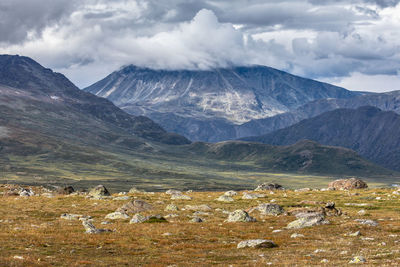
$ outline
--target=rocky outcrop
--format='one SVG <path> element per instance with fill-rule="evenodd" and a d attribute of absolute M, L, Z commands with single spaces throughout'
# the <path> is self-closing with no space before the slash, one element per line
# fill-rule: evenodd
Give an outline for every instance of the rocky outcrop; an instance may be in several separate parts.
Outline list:
<path fill-rule="evenodd" d="M 330 183 L 329 182 L 328 188 L 331 188 L 337 190 L 344 190 L 363 189 L 368 188 L 368 187 L 367 183 L 360 179 L 355 178 L 351 178 L 349 179 L 342 179 L 336 180 Z"/>

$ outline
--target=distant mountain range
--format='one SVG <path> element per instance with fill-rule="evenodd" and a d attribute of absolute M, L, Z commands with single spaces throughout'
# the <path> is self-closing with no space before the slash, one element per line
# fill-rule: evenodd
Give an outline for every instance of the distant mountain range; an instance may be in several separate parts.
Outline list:
<path fill-rule="evenodd" d="M 311 101 L 330 98 L 347 99 L 361 94 L 357 92 L 352 92 L 342 88 L 289 74 L 272 68 L 261 66 L 223 68 L 206 71 L 178 71 L 154 70 L 132 66 L 128 66 L 118 71 L 114 72 L 102 80 L 83 90 L 108 99 L 130 114 L 148 116 L 169 131 L 179 133 L 194 141 L 209 141 L 213 142 L 239 138 L 245 136 L 259 134 L 258 130 L 251 127 L 241 127 L 245 123 L 249 123 L 254 120 L 269 118 L 275 115 L 293 111 Z"/>
<path fill-rule="evenodd" d="M 304 120 L 291 126 L 262 136 L 243 138 L 243 140 L 254 141 L 275 145 L 289 145 L 294 144 L 301 140 L 312 140 L 325 145 L 339 146 L 352 149 L 369 160 L 391 169 L 400 170 L 400 115 L 392 111 L 383 111 L 375 107 L 367 106 L 356 109 L 338 109 L 324 113 L 318 116 Z M 386 106 L 395 109 L 392 100 L 390 105 Z M 384 96 L 393 96 L 393 92 Z"/>
<path fill-rule="evenodd" d="M 336 175 L 388 176 L 393 177 L 396 173 L 366 161 L 351 150 L 335 147 L 327 147 L 311 142 L 301 142 L 291 146 L 281 147 L 238 141 L 225 142 L 214 144 L 197 142 L 192 143 L 184 137 L 177 134 L 171 134 L 147 117 L 130 115 L 117 107 L 109 101 L 80 90 L 64 76 L 43 67 L 28 57 L 2 55 L 0 59 L 0 166 L 2 170 L 0 180 L 35 183 L 56 184 L 64 183 L 85 185 L 93 183 L 110 183 L 114 187 L 125 188 L 127 183 L 148 186 L 162 185 L 166 187 L 208 189 L 241 188 L 253 185 L 254 181 L 247 173 L 252 173 L 252 177 L 262 177 L 267 172 L 282 172 Z M 348 92 L 338 89 L 338 94 Z M 233 171 L 237 177 L 231 177 Z"/>

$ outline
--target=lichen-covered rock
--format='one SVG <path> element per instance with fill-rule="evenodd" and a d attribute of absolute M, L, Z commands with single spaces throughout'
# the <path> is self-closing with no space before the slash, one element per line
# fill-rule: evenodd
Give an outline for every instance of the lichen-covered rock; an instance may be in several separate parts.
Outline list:
<path fill-rule="evenodd" d="M 120 201 L 125 201 L 130 199 L 130 197 L 128 196 L 117 196 L 119 197 L 114 197 L 113 200 Z"/>
<path fill-rule="evenodd" d="M 203 222 L 203 219 L 199 218 L 200 217 L 195 217 L 191 219 L 190 222 L 196 223 L 200 223 Z"/>
<path fill-rule="evenodd" d="M 368 262 L 366 260 L 363 256 L 356 256 L 352 258 L 349 262 L 349 264 L 357 264 L 364 263 Z"/>
<path fill-rule="evenodd" d="M 92 218 L 93 217 L 79 214 L 73 214 L 65 213 L 60 216 L 61 219 L 70 220 L 88 220 Z"/>
<path fill-rule="evenodd" d="M 156 215 L 146 216 L 146 217 L 140 214 L 135 214 L 130 221 L 130 224 L 139 223 L 161 223 L 168 222 L 165 218 L 160 215 Z"/>
<path fill-rule="evenodd" d="M 368 188 L 368 185 L 363 180 L 355 178 L 352 178 L 348 179 L 342 179 L 336 180 L 330 183 L 329 182 L 328 188 L 331 188 L 337 190 L 344 190 L 361 189 Z"/>
<path fill-rule="evenodd" d="M 64 187 L 58 188 L 57 191 L 58 194 L 67 195 L 69 195 L 75 192 L 75 189 L 71 186 L 66 186 Z"/>
<path fill-rule="evenodd" d="M 182 192 L 178 190 L 170 189 L 166 191 L 166 194 L 172 195 L 175 194 L 182 194 Z"/>
<path fill-rule="evenodd" d="M 105 219 L 116 220 L 120 219 L 124 220 L 129 219 L 129 217 L 126 213 L 118 212 L 119 211 L 111 213 L 110 213 L 105 216 Z"/>
<path fill-rule="evenodd" d="M 249 240 L 241 241 L 237 246 L 238 249 L 243 248 L 270 248 L 277 247 L 277 246 L 274 242 L 270 240 L 260 239 L 256 239 L 252 240 Z"/>
<path fill-rule="evenodd" d="M 233 202 L 234 200 L 232 197 L 224 195 L 222 195 L 216 199 L 217 201 L 224 202 Z"/>
<path fill-rule="evenodd" d="M 355 221 L 361 224 L 375 227 L 379 225 L 378 222 L 374 221 L 375 220 L 365 219 L 356 219 Z"/>
<path fill-rule="evenodd" d="M 285 212 L 283 208 L 280 205 L 272 203 L 263 203 L 252 209 L 250 210 L 252 211 L 256 210 L 260 212 L 263 215 L 274 215 L 274 216 L 282 214 Z"/>
<path fill-rule="evenodd" d="M 237 193 L 238 192 L 234 191 L 230 190 L 232 191 L 228 191 L 223 194 L 226 196 L 227 196 L 231 197 L 237 195 Z"/>
<path fill-rule="evenodd" d="M 150 204 L 142 200 L 133 200 L 126 203 L 116 210 L 117 211 L 123 213 L 129 214 L 133 214 L 145 211 L 150 210 L 153 208 Z"/>
<path fill-rule="evenodd" d="M 209 206 L 205 204 L 200 204 L 202 205 L 185 205 L 185 209 L 187 210 L 196 211 L 209 211 L 213 209 Z"/>
<path fill-rule="evenodd" d="M 329 221 L 325 220 L 324 216 L 320 214 L 313 214 L 309 213 L 309 214 L 304 213 L 304 214 L 299 215 L 298 219 L 294 221 L 289 223 L 286 228 L 289 229 L 298 229 L 302 228 L 315 226 L 320 225 L 329 224 Z"/>
<path fill-rule="evenodd" d="M 264 194 L 250 193 L 244 192 L 242 196 L 242 199 L 254 199 L 263 198 L 267 196 Z"/>
<path fill-rule="evenodd" d="M 168 204 L 164 210 L 165 211 L 179 211 L 179 209 L 176 205 L 172 204 L 169 204 L 169 206 Z"/>
<path fill-rule="evenodd" d="M 86 233 L 91 234 L 96 234 L 104 232 L 112 232 L 111 230 L 107 229 L 97 229 L 90 221 L 86 220 L 82 220 L 82 225 L 84 226 L 85 230 Z"/>
<path fill-rule="evenodd" d="M 130 224 L 139 223 L 141 223 L 145 221 L 146 219 L 146 217 L 140 214 L 137 214 L 133 215 L 133 216 L 130 221 Z"/>
<path fill-rule="evenodd" d="M 171 196 L 171 200 L 190 200 L 193 199 L 189 196 L 181 194 L 172 194 Z"/>
<path fill-rule="evenodd" d="M 230 213 L 229 214 L 228 219 L 224 222 L 255 222 L 256 220 L 256 219 L 250 216 L 246 211 L 242 210 L 237 210 Z"/>
<path fill-rule="evenodd" d="M 107 196 L 110 196 L 110 194 L 106 187 L 102 185 L 95 186 L 97 187 L 92 188 L 88 194 L 90 196 L 94 198 L 99 198 Z"/>
<path fill-rule="evenodd" d="M 276 183 L 265 183 L 258 185 L 256 189 L 253 191 L 262 191 L 279 190 L 284 190 L 284 188 L 280 185 Z"/>
<path fill-rule="evenodd" d="M 22 196 L 29 197 L 34 195 L 34 192 L 30 189 L 23 189 L 19 192 L 19 196 Z"/>

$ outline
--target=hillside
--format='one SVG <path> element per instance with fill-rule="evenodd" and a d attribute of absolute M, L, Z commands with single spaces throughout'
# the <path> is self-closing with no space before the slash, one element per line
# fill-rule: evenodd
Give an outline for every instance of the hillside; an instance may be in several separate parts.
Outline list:
<path fill-rule="evenodd" d="M 265 118 L 293 110 L 311 101 L 328 98 L 350 98 L 360 94 L 331 85 L 296 76 L 271 68 L 262 66 L 244 67 L 237 67 L 204 71 L 178 71 L 154 70 L 132 66 L 128 66 L 118 71 L 114 72 L 102 80 L 84 89 L 86 91 L 108 99 L 121 108 L 131 114 L 148 116 L 166 129 L 183 135 L 194 141 L 219 141 L 235 138 L 236 126 L 252 120 Z"/>
<path fill-rule="evenodd" d="M 374 107 L 367 106 L 356 109 L 339 109 L 325 113 L 310 119 L 304 120 L 287 128 L 279 130 L 263 136 L 244 138 L 246 140 L 261 142 L 276 145 L 289 145 L 304 139 L 313 140 L 322 144 L 329 145 L 346 147 L 354 150 L 366 158 L 385 167 L 397 170 L 400 170 L 400 115 L 390 111 L 386 112 Z"/>

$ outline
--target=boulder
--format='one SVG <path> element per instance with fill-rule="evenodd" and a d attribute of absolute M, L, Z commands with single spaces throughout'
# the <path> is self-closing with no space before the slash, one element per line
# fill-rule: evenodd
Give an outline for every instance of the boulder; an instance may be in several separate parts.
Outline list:
<path fill-rule="evenodd" d="M 328 188 L 334 189 L 337 190 L 344 190 L 361 189 L 368 188 L 368 187 L 367 183 L 366 183 L 360 179 L 355 178 L 352 178 L 348 179 L 342 179 L 336 180 L 330 183 L 329 182 Z"/>
<path fill-rule="evenodd" d="M 379 225 L 378 222 L 374 221 L 375 220 L 365 219 L 356 219 L 355 221 L 361 224 L 375 227 Z"/>
<path fill-rule="evenodd" d="M 228 219 L 224 221 L 227 222 L 255 222 L 256 220 L 256 219 L 250 216 L 246 211 L 242 210 L 237 210 L 230 213 L 229 214 Z"/>
<path fill-rule="evenodd" d="M 89 191 L 88 195 L 94 198 L 99 198 L 107 196 L 110 196 L 110 194 L 106 187 L 102 185 L 99 185 L 93 188 Z"/>
<path fill-rule="evenodd" d="M 284 188 L 280 185 L 276 183 L 265 183 L 258 185 L 256 189 L 253 191 L 264 191 L 269 190 L 267 191 L 276 190 L 284 190 Z"/>
<path fill-rule="evenodd" d="M 237 193 L 238 192 L 234 191 L 230 190 L 232 191 L 228 191 L 223 194 L 226 196 L 227 196 L 231 197 L 237 195 Z"/>
<path fill-rule="evenodd" d="M 366 260 L 363 256 L 356 256 L 352 258 L 349 262 L 349 264 L 357 264 L 364 263 L 368 262 Z"/>
<path fill-rule="evenodd" d="M 172 194 L 171 196 L 171 200 L 190 200 L 193 199 L 189 196 L 181 194 Z"/>
<path fill-rule="evenodd" d="M 169 206 L 168 204 L 164 210 L 165 211 L 179 211 L 179 209 L 176 205 L 172 204 L 169 204 Z"/>
<path fill-rule="evenodd" d="M 253 211 L 257 210 L 258 211 L 263 215 L 274 215 L 274 216 L 282 214 L 285 212 L 283 208 L 280 205 L 272 203 L 263 203 L 252 209 L 251 210 L 250 212 Z"/>
<path fill-rule="evenodd" d="M 79 214 L 73 214 L 65 213 L 60 216 L 61 219 L 70 220 L 89 220 L 93 217 L 90 216 L 87 216 Z"/>
<path fill-rule="evenodd" d="M 30 189 L 23 189 L 19 192 L 19 196 L 24 196 L 29 197 L 34 195 L 34 192 Z"/>
<path fill-rule="evenodd" d="M 107 229 L 97 229 L 90 221 L 86 220 L 82 220 L 82 225 L 84 226 L 85 230 L 86 233 L 91 234 L 96 234 L 104 232 L 112 232 L 111 230 Z"/>
<path fill-rule="evenodd" d="M 216 199 L 217 201 L 224 202 L 233 202 L 234 200 L 232 197 L 224 195 L 222 195 Z"/>
<path fill-rule="evenodd" d="M 256 239 L 252 240 L 249 240 L 241 241 L 237 246 L 238 249 L 243 248 L 270 248 L 277 247 L 277 246 L 274 242 L 270 240 L 260 239 Z"/>
<path fill-rule="evenodd" d="M 178 190 L 170 189 L 166 191 L 166 194 L 172 195 L 175 194 L 182 194 L 182 192 Z"/>
<path fill-rule="evenodd" d="M 137 189 L 136 187 L 132 187 L 129 191 L 128 193 L 132 194 L 139 193 L 144 193 L 144 191 L 142 190 Z"/>
<path fill-rule="evenodd" d="M 57 191 L 58 194 L 67 195 L 69 195 L 75 192 L 75 189 L 71 186 L 66 186 L 64 187 L 58 188 Z"/>
<path fill-rule="evenodd" d="M 118 212 L 119 211 L 111 213 L 110 213 L 105 216 L 105 219 L 115 220 L 120 219 L 124 220 L 129 219 L 129 217 L 126 213 Z"/>
<path fill-rule="evenodd" d="M 165 218 L 160 215 L 154 215 L 148 216 L 146 217 L 140 214 L 135 214 L 130 221 L 130 224 L 139 223 L 161 223 L 168 222 Z"/>
<path fill-rule="evenodd" d="M 264 194 L 250 193 L 244 192 L 242 196 L 242 199 L 254 199 L 263 198 L 267 196 Z"/>
<path fill-rule="evenodd" d="M 310 214 L 303 214 L 296 220 L 288 224 L 286 228 L 289 229 L 297 229 L 314 226 L 318 225 L 329 224 L 329 221 L 325 220 L 325 217 L 320 214 L 314 214 L 308 213 Z"/>
<path fill-rule="evenodd" d="M 195 217 L 191 219 L 190 222 L 196 223 L 200 223 L 203 222 L 203 219 L 199 218 L 200 217 Z"/>
<path fill-rule="evenodd" d="M 130 224 L 139 223 L 141 223 L 145 221 L 146 219 L 146 217 L 140 214 L 136 214 L 131 218 L 130 223 Z"/>
<path fill-rule="evenodd" d="M 133 200 L 126 203 L 116 210 L 116 211 L 127 214 L 133 214 L 145 211 L 150 210 L 153 208 L 150 204 L 142 200 Z"/>

